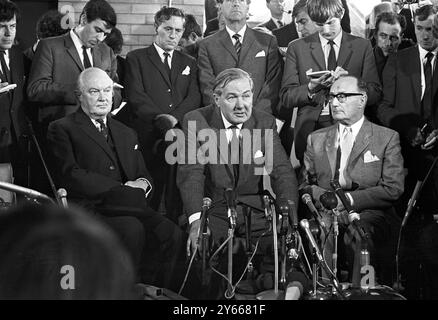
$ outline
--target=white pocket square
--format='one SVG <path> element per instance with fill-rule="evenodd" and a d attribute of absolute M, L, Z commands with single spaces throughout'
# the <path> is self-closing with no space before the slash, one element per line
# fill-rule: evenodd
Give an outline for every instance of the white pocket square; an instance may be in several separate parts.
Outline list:
<path fill-rule="evenodd" d="M 263 50 L 259 52 L 255 55 L 256 59 L 258 57 L 265 57 L 266 55 L 265 51 Z"/>
<path fill-rule="evenodd" d="M 137 143 L 134 147 L 134 150 L 138 150 L 138 145 Z"/>
<path fill-rule="evenodd" d="M 185 66 L 187 67 L 182 71 L 182 75 L 189 75 L 190 73 L 190 67 L 189 66 Z"/>
<path fill-rule="evenodd" d="M 368 150 L 364 155 L 364 163 L 368 163 L 378 161 L 380 160 L 377 156 L 373 155 L 372 154 L 370 150 Z"/>
<path fill-rule="evenodd" d="M 259 158 L 264 156 L 263 152 L 261 150 L 257 150 L 254 155 L 254 158 Z"/>

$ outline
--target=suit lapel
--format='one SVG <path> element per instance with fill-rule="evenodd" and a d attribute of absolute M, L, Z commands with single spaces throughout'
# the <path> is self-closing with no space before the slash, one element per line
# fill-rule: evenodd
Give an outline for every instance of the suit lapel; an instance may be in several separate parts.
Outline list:
<path fill-rule="evenodd" d="M 229 52 L 234 59 L 237 65 L 238 59 L 239 61 L 237 54 L 230 37 L 226 29 L 224 29 L 218 32 L 219 40 L 219 41 L 224 48 Z"/>
<path fill-rule="evenodd" d="M 91 49 L 92 51 L 93 63 L 93 67 L 100 67 L 102 64 L 102 59 L 101 52 L 97 46 Z"/>
<path fill-rule="evenodd" d="M 171 83 L 175 84 L 177 83 L 176 80 L 179 74 L 182 72 L 181 67 L 183 67 L 182 62 L 182 57 L 179 53 L 179 52 L 175 50 L 172 57 L 171 66 Z"/>
<path fill-rule="evenodd" d="M 114 144 L 115 149 L 124 173 L 128 175 L 128 169 L 127 164 L 129 161 L 128 157 L 131 155 L 128 149 L 126 148 L 130 147 L 125 143 L 125 137 L 122 130 L 120 130 L 117 123 L 109 116 L 107 119 L 107 125 L 110 131 L 111 137 Z"/>
<path fill-rule="evenodd" d="M 79 127 L 81 129 L 94 141 L 102 148 L 113 161 L 115 163 L 117 163 L 117 159 L 115 157 L 113 152 L 104 137 L 97 129 L 94 125 L 89 117 L 85 114 L 80 107 L 75 114 L 75 120 Z"/>
<path fill-rule="evenodd" d="M 347 33 L 343 32 L 342 37 L 341 44 L 337 61 L 337 66 L 339 66 L 347 70 L 350 59 L 353 52 L 352 49 L 352 44 Z"/>
<path fill-rule="evenodd" d="M 406 64 L 407 75 L 410 75 L 411 83 L 412 87 L 415 97 L 415 101 L 419 101 L 417 102 L 419 103 L 418 108 L 421 104 L 421 65 L 418 46 L 414 46 L 416 47 L 413 47 L 414 52 L 413 59 L 412 61 L 406 61 L 405 60 Z"/>
<path fill-rule="evenodd" d="M 67 52 L 71 57 L 81 71 L 85 70 L 84 69 L 84 67 L 77 51 L 77 50 L 69 33 L 67 33 L 64 38 L 64 44 Z"/>
<path fill-rule="evenodd" d="M 248 54 L 256 41 L 255 40 L 254 31 L 248 27 L 247 28 L 245 32 L 244 39 L 243 41 L 239 59 L 239 62 L 245 61 L 245 59 Z"/>
<path fill-rule="evenodd" d="M 334 125 L 327 133 L 325 143 L 325 149 L 328 160 L 332 174 L 332 177 L 334 177 L 336 167 L 336 163 L 337 151 L 336 144 L 338 137 L 338 125 Z"/>
<path fill-rule="evenodd" d="M 319 39 L 318 33 L 314 33 L 316 34 L 311 35 L 309 41 L 310 39 L 310 45 L 309 43 L 311 54 L 313 58 L 321 70 L 325 70 L 326 69 L 326 65 L 324 55 L 322 49 L 321 43 Z M 312 71 L 316 71 L 318 70 L 314 70 Z"/>
<path fill-rule="evenodd" d="M 358 157 L 362 155 L 363 151 L 367 148 L 369 144 L 370 138 L 372 135 L 372 130 L 370 121 L 364 120 L 364 122 L 356 137 L 354 144 L 347 163 L 347 168 L 352 168 L 354 163 L 357 159 Z"/>
<path fill-rule="evenodd" d="M 164 66 L 163 62 L 162 62 L 160 57 L 154 46 L 155 45 L 152 45 L 148 47 L 146 51 L 148 59 L 151 61 L 152 65 L 154 65 L 158 70 L 169 87 L 171 87 L 171 83 L 167 73 Z M 172 55 L 175 56 L 175 53 Z"/>

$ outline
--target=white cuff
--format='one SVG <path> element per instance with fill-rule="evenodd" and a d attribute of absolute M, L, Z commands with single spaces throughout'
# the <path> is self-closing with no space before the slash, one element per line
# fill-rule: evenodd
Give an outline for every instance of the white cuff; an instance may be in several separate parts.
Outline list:
<path fill-rule="evenodd" d="M 136 180 L 142 181 L 147 183 L 147 187 L 145 193 L 145 198 L 147 198 L 149 194 L 152 190 L 152 186 L 150 182 L 145 178 L 139 178 Z"/>
<path fill-rule="evenodd" d="M 354 204 L 354 202 L 353 198 L 350 193 L 347 192 L 346 194 L 349 199 L 351 206 L 355 205 Z"/>
<path fill-rule="evenodd" d="M 197 212 L 192 214 L 188 217 L 188 219 L 189 225 L 193 223 L 195 221 L 200 219 L 201 217 L 201 212 Z"/>

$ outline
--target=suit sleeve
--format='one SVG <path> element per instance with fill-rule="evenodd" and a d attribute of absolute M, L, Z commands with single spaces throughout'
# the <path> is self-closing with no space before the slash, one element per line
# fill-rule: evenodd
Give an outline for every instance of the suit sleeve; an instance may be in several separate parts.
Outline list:
<path fill-rule="evenodd" d="M 107 48 L 109 49 L 111 65 L 111 70 L 109 75 L 112 80 L 117 83 L 121 80 L 118 78 L 117 69 L 117 59 L 111 48 Z M 115 109 L 119 107 L 122 101 L 122 97 L 120 88 L 116 88 L 114 89 L 113 102 L 113 109 Z"/>
<path fill-rule="evenodd" d="M 197 66 L 194 60 L 190 59 L 191 62 L 190 67 L 191 71 L 190 72 L 190 82 L 187 94 L 180 104 L 178 104 L 170 114 L 177 118 L 179 122 L 182 122 L 183 118 L 186 113 L 199 107 L 201 103 L 201 95 L 199 89 L 197 74 L 198 73 Z"/>
<path fill-rule="evenodd" d="M 277 196 L 277 200 L 281 198 L 294 201 L 295 204 L 298 205 L 298 185 L 296 175 L 294 170 L 285 152 L 278 135 L 276 125 L 274 120 L 271 126 L 271 129 L 273 133 L 273 169 L 270 175 L 273 190 Z"/>
<path fill-rule="evenodd" d="M 280 117 L 284 118 L 291 113 L 294 107 L 301 107 L 311 105 L 315 106 L 318 105 L 317 99 L 310 100 L 308 96 L 308 83 L 307 79 L 304 83 L 300 82 L 298 50 L 297 44 L 293 42 L 288 47 L 286 55 L 286 59 L 280 94 L 281 103 L 279 113 Z"/>
<path fill-rule="evenodd" d="M 202 96 L 202 103 L 204 106 L 214 103 L 213 99 L 212 90 L 214 82 L 215 77 L 212 66 L 210 60 L 206 43 L 204 41 L 200 41 L 199 45 L 198 58 L 197 62 L 198 66 L 200 88 Z"/>
<path fill-rule="evenodd" d="M 31 102 L 39 102 L 44 104 L 61 105 L 73 105 L 77 103 L 75 95 L 76 85 L 75 83 L 58 83 L 54 81 L 52 74 L 55 62 L 54 59 L 53 49 L 50 45 L 50 43 L 43 40 L 39 42 L 33 61 L 31 68 L 27 90 L 27 94 Z"/>
<path fill-rule="evenodd" d="M 270 114 L 275 113 L 277 107 L 279 103 L 279 95 L 281 83 L 283 72 L 283 60 L 280 54 L 276 39 L 273 35 L 269 44 L 267 57 L 266 68 L 265 80 L 255 106 L 256 109 L 266 112 Z"/>
<path fill-rule="evenodd" d="M 377 185 L 366 189 L 349 192 L 353 199 L 353 209 L 360 213 L 362 211 L 368 209 L 384 209 L 392 206 L 394 202 L 400 197 L 404 190 L 404 182 L 403 159 L 401 153 L 400 141 L 398 133 L 394 132 L 387 145 L 383 159 L 382 170 L 382 175 Z"/>
<path fill-rule="evenodd" d="M 101 194 L 109 190 L 114 187 L 122 185 L 121 183 L 106 176 L 81 168 L 77 162 L 69 136 L 66 130 L 56 122 L 52 122 L 49 127 L 48 132 L 48 144 L 56 174 L 58 185 L 66 188 L 68 193 L 75 194 L 80 194 L 89 199 L 95 199 Z"/>
<path fill-rule="evenodd" d="M 199 147 L 199 144 L 196 140 L 196 126 L 189 126 L 189 122 L 191 119 L 186 115 L 183 121 L 184 141 L 178 140 L 179 143 L 183 142 L 185 146 L 182 150 L 186 151 L 184 155 L 179 155 L 177 171 L 177 183 L 184 206 L 184 210 L 188 218 L 192 214 L 198 212 L 202 205 L 202 200 L 204 196 L 204 188 L 205 182 L 204 165 L 197 161 L 196 157 L 196 153 Z M 188 148 L 190 146 L 197 146 L 194 151 Z M 191 154 L 195 154 L 195 159 L 190 159 Z"/>
<path fill-rule="evenodd" d="M 368 98 L 367 105 L 375 105 L 381 100 L 382 92 L 380 82 L 378 75 L 375 59 L 372 48 L 369 42 L 366 45 L 362 70 L 362 79 L 367 83 L 368 91 Z"/>
<path fill-rule="evenodd" d="M 127 68 L 126 75 L 126 92 L 131 109 L 133 114 L 144 121 L 149 122 L 153 120 L 160 113 L 156 111 L 161 109 L 157 106 L 149 95 L 144 89 L 142 84 L 143 80 L 141 74 L 141 66 L 138 57 L 134 55 L 128 54 L 126 61 Z"/>

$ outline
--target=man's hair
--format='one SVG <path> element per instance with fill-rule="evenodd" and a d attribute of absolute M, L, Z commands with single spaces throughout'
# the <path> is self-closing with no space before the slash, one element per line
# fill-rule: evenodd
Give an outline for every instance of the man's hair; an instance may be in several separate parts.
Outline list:
<path fill-rule="evenodd" d="M 191 34 L 194 33 L 199 37 L 203 36 L 202 35 L 202 31 L 201 27 L 197 22 L 195 16 L 191 14 L 186 14 L 185 17 L 185 28 L 183 33 L 182 38 L 187 39 L 188 39 Z"/>
<path fill-rule="evenodd" d="M 163 6 L 159 11 L 157 11 L 154 17 L 154 24 L 156 28 L 162 24 L 163 22 L 167 21 L 173 16 L 179 17 L 183 18 L 184 22 L 184 27 L 185 25 L 185 16 L 184 12 L 180 9 L 179 8 Z"/>
<path fill-rule="evenodd" d="M 423 21 L 427 19 L 428 17 L 437 13 L 437 9 L 432 5 L 424 5 L 415 10 L 413 18 L 415 23 L 415 18 L 418 18 L 419 21 Z"/>
<path fill-rule="evenodd" d="M 123 36 L 121 32 L 118 28 L 113 28 L 110 34 L 105 38 L 104 42 L 112 49 L 115 54 L 120 54 L 122 50 L 123 44 Z"/>
<path fill-rule="evenodd" d="M 224 88 L 231 82 L 235 80 L 242 79 L 248 79 L 250 83 L 251 91 L 253 91 L 253 87 L 254 87 L 253 81 L 249 74 L 245 71 L 241 69 L 237 68 L 228 68 L 230 69 L 226 69 L 219 73 L 214 82 L 213 88 L 213 92 L 218 95 L 222 94 Z"/>
<path fill-rule="evenodd" d="M 107 1 L 103 0 L 89 0 L 84 7 L 80 16 L 80 20 L 85 13 L 88 24 L 89 23 L 97 19 L 100 19 L 106 22 L 108 28 L 113 28 L 117 25 L 117 17 L 115 12 L 113 8 Z"/>
<path fill-rule="evenodd" d="M 323 0 L 325 1 L 317 0 L 307 0 L 307 10 L 310 18 L 316 23 L 325 23 L 328 19 L 333 18 L 337 18 L 341 19 L 344 12 L 344 8 L 342 4 L 341 0 Z"/>
<path fill-rule="evenodd" d="M 295 18 L 301 12 L 305 11 L 307 14 L 307 0 L 300 0 L 294 5 L 292 13 L 292 17 Z"/>
<path fill-rule="evenodd" d="M 406 28 L 406 20 L 404 16 L 393 12 L 383 12 L 377 16 L 376 22 L 374 27 L 376 31 L 377 32 L 380 23 L 383 22 L 392 25 L 394 25 L 398 23 L 401 27 L 401 34 Z"/>
<path fill-rule="evenodd" d="M 50 37 L 58 36 L 68 32 L 69 29 L 61 27 L 61 20 L 64 15 L 57 10 L 49 10 L 40 17 L 37 22 L 36 27 L 36 34 L 38 39 L 44 39 Z"/>
<path fill-rule="evenodd" d="M 356 80 L 357 87 L 359 92 L 368 94 L 368 86 L 366 82 L 361 78 L 350 74 L 343 74 L 345 75 L 342 75 L 337 79 L 346 78 L 352 79 Z"/>
<path fill-rule="evenodd" d="M 0 22 L 3 22 L 12 20 L 14 16 L 15 16 L 18 21 L 19 15 L 19 10 L 16 4 L 8 0 L 0 0 Z"/>
<path fill-rule="evenodd" d="M 78 77 L 76 84 L 76 92 L 75 92 L 77 96 L 80 96 L 83 92 L 85 88 L 85 81 L 86 77 L 88 79 L 90 73 L 95 73 L 97 72 L 102 73 L 102 72 L 106 74 L 106 72 L 99 68 L 95 67 L 90 67 L 92 68 L 88 68 L 82 71 Z"/>

